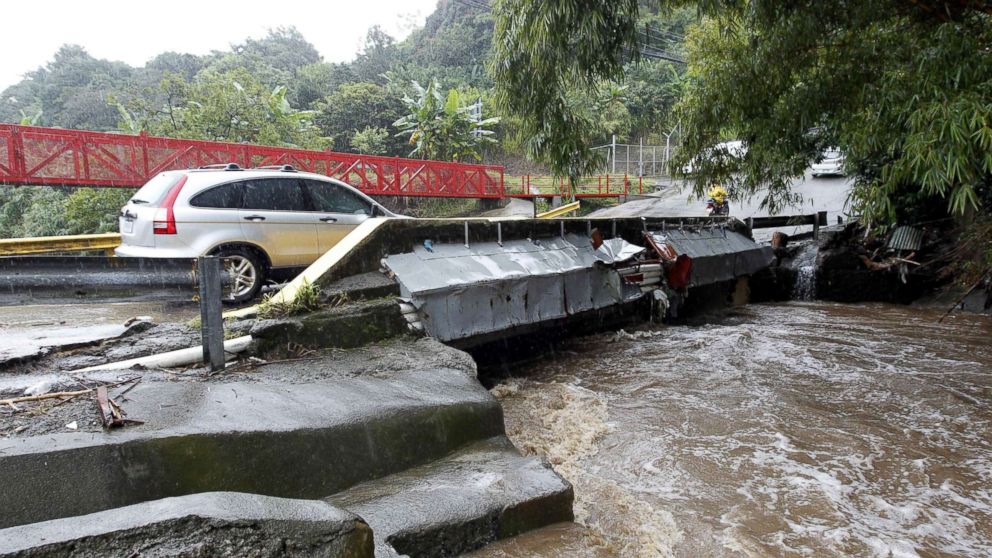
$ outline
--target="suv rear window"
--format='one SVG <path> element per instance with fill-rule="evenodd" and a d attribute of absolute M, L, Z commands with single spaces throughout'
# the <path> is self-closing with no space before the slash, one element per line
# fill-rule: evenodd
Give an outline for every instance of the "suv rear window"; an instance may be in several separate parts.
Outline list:
<path fill-rule="evenodd" d="M 282 211 L 310 211 L 309 206 L 301 188 L 299 179 L 293 178 L 275 178 L 267 179 L 248 180 L 244 184 L 243 201 L 242 208 L 247 209 Z"/>
<path fill-rule="evenodd" d="M 236 182 L 223 185 L 212 188 L 194 196 L 190 201 L 190 205 L 195 207 L 212 208 L 236 209 L 240 207 L 243 182 Z"/>
<path fill-rule="evenodd" d="M 157 207 L 164 198 L 170 188 L 176 184 L 183 175 L 182 173 L 163 173 L 154 177 L 143 186 L 130 198 L 130 202 L 135 204 L 153 207 Z"/>

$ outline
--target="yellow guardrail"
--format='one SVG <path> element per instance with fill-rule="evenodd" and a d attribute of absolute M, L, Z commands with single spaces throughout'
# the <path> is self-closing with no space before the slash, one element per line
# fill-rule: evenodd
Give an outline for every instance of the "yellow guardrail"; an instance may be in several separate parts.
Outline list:
<path fill-rule="evenodd" d="M 545 212 L 540 213 L 535 216 L 538 219 L 549 219 L 558 217 L 576 211 L 580 208 L 580 201 L 575 201 L 550 210 Z"/>
<path fill-rule="evenodd" d="M 0 239 L 0 256 L 12 256 L 67 252 L 98 250 L 107 252 L 112 254 L 113 249 L 119 246 L 121 242 L 121 233 L 106 233 L 101 234 L 62 236 L 23 238 Z"/>

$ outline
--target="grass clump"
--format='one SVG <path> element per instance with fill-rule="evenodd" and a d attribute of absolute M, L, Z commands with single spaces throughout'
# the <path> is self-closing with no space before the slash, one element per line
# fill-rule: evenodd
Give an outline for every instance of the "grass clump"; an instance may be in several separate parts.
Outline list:
<path fill-rule="evenodd" d="M 291 301 L 278 301 L 274 299 L 275 294 L 266 295 L 258 306 L 258 318 L 276 318 L 313 312 L 321 307 L 321 291 L 320 287 L 304 279 L 302 284 Z"/>

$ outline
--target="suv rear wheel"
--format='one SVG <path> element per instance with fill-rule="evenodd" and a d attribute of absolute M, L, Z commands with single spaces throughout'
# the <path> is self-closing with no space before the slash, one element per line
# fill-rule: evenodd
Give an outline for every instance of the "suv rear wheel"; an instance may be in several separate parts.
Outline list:
<path fill-rule="evenodd" d="M 225 270 L 233 277 L 233 283 L 227 287 L 223 301 L 230 304 L 238 304 L 246 302 L 256 297 L 262 286 L 265 279 L 265 270 L 258 255 L 253 251 L 245 248 L 237 247 L 219 249 L 215 254 L 225 259 Z"/>

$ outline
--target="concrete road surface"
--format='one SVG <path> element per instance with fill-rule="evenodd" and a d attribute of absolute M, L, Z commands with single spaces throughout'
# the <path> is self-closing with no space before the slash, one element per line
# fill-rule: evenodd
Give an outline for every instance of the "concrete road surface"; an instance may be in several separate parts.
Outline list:
<path fill-rule="evenodd" d="M 679 182 L 663 182 L 654 193 L 640 196 L 623 204 L 594 212 L 589 216 L 600 218 L 642 216 L 671 217 L 706 216 L 705 199 L 693 198 L 690 186 L 681 187 Z M 828 212 L 828 224 L 836 223 L 837 216 L 842 216 L 846 223 L 846 200 L 853 184 L 852 180 L 842 177 L 829 177 L 813 178 L 808 171 L 806 175 L 795 180 L 792 185 L 793 191 L 803 196 L 802 205 L 782 209 L 780 215 L 808 214 L 823 211 Z M 742 219 L 771 215 L 768 211 L 759 207 L 764 194 L 760 192 L 748 201 L 731 201 L 731 215 Z M 792 234 L 809 230 L 809 226 L 778 229 Z M 771 236 L 771 229 L 756 231 L 756 240 Z"/>

